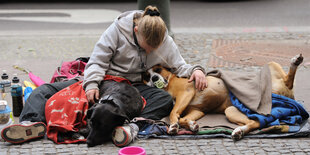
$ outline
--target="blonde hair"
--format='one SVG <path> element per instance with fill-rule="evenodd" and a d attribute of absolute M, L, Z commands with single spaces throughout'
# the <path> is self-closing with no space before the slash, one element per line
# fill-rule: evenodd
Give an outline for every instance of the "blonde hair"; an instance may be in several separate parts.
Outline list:
<path fill-rule="evenodd" d="M 154 48 L 156 48 L 162 43 L 165 36 L 166 31 L 166 27 L 165 23 L 159 15 L 161 15 L 160 14 L 157 8 L 149 5 L 145 8 L 143 16 L 135 23 L 138 25 L 138 32 L 141 33 L 145 40 L 148 45 Z"/>

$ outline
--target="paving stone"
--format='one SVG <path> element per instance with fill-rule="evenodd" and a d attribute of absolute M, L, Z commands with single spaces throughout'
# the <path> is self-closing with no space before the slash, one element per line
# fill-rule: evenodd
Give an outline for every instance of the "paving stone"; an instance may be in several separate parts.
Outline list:
<path fill-rule="evenodd" d="M 29 149 L 20 149 L 19 152 L 25 154 L 26 153 L 30 153 L 32 151 Z"/>
<path fill-rule="evenodd" d="M 253 149 L 253 152 L 256 154 L 266 154 L 266 152 L 262 149 L 258 147 L 259 148 Z"/>
<path fill-rule="evenodd" d="M 154 150 L 149 152 L 152 152 L 150 153 L 157 154 L 166 154 L 164 150 L 160 150 L 154 151 Z M 148 155 L 148 152 L 147 153 Z"/>
<path fill-rule="evenodd" d="M 234 141 L 231 139 L 223 139 L 222 143 L 226 145 L 235 145 Z"/>
<path fill-rule="evenodd" d="M 192 153 L 193 153 L 197 154 L 201 152 L 200 149 L 194 149 L 196 150 L 193 149 L 189 151 Z"/>
<path fill-rule="evenodd" d="M 71 154 L 75 155 L 87 155 L 89 153 L 86 151 L 76 151 Z"/>
<path fill-rule="evenodd" d="M 47 155 L 54 155 L 58 152 L 54 151 L 45 151 L 44 154 Z"/>
<path fill-rule="evenodd" d="M 54 144 L 54 142 L 50 140 L 45 140 L 41 142 L 44 144 Z"/>
<path fill-rule="evenodd" d="M 60 148 L 56 150 L 58 154 L 59 153 L 68 153 L 72 151 L 67 150 L 64 148 Z"/>
<path fill-rule="evenodd" d="M 309 152 L 308 153 L 310 152 L 310 148 L 306 148 L 302 150 L 305 152 Z"/>
<path fill-rule="evenodd" d="M 276 152 L 278 150 L 276 148 L 272 147 L 266 147 L 262 149 L 265 150 L 267 152 Z"/>
<path fill-rule="evenodd" d="M 205 148 L 199 148 L 204 152 L 215 152 L 215 149 L 213 148 L 207 147 L 209 148 L 203 147 Z"/>
<path fill-rule="evenodd" d="M 9 151 L 11 153 L 18 153 L 20 149 L 10 148 Z"/>
<path fill-rule="evenodd" d="M 32 150 L 30 151 L 35 152 L 44 152 L 44 148 L 42 147 L 34 147 L 30 149 Z"/>
<path fill-rule="evenodd" d="M 228 150 L 230 153 L 235 154 L 240 154 L 242 153 L 238 150 Z"/>
<path fill-rule="evenodd" d="M 9 155 L 7 151 L 3 151 L 5 152 L 0 152 L 1 155 Z"/>
<path fill-rule="evenodd" d="M 177 152 L 178 154 L 187 155 L 192 153 L 192 152 L 188 150 L 180 150 Z"/>
<path fill-rule="evenodd" d="M 55 144 L 50 144 L 49 142 L 48 144 L 44 144 L 43 147 L 46 148 L 55 148 Z M 68 147 L 69 147 L 69 146 L 68 145 Z"/>
<path fill-rule="evenodd" d="M 271 145 L 270 144 L 262 143 L 261 142 L 260 147 L 265 148 L 266 147 L 270 147 Z"/>
<path fill-rule="evenodd" d="M 219 153 L 212 151 L 205 151 L 207 152 L 203 152 L 207 155 L 215 155 Z"/>
<path fill-rule="evenodd" d="M 178 151 L 176 150 L 166 150 L 164 151 L 168 154 L 178 154 Z"/>
<path fill-rule="evenodd" d="M 229 150 L 238 150 L 238 148 L 234 146 L 227 146 L 226 149 Z"/>
<path fill-rule="evenodd" d="M 59 144 L 54 146 L 56 147 L 54 148 L 61 149 L 69 147 L 65 144 Z M 79 147 L 80 147 L 80 146 L 79 145 Z"/>
<path fill-rule="evenodd" d="M 304 152 L 294 152 L 294 155 L 306 155 L 306 153 Z"/>
<path fill-rule="evenodd" d="M 302 152 L 302 150 L 300 149 L 290 149 L 290 151 L 294 153 L 298 152 Z"/>
<path fill-rule="evenodd" d="M 244 151 L 239 151 L 243 154 L 250 155 L 254 155 L 255 153 L 251 150 L 242 150 Z"/>
<path fill-rule="evenodd" d="M 32 152 L 32 155 L 45 155 L 45 153 L 43 152 Z"/>
<path fill-rule="evenodd" d="M 248 150 L 248 147 L 246 146 L 238 146 L 237 149 L 241 151 L 246 150 Z"/>
<path fill-rule="evenodd" d="M 310 142 L 302 142 L 298 144 L 299 148 L 304 149 L 310 148 L 310 143 L 309 145 Z"/>
<path fill-rule="evenodd" d="M 58 153 L 58 155 L 71 155 L 73 153 Z"/>
<path fill-rule="evenodd" d="M 9 145 L 9 148 L 12 149 L 18 149 L 22 146 L 20 145 Z"/>
<path fill-rule="evenodd" d="M 30 144 L 25 144 L 20 147 L 20 148 L 24 149 L 28 149 L 34 147 Z"/>
<path fill-rule="evenodd" d="M 282 155 L 278 152 L 268 152 L 268 155 Z"/>
<path fill-rule="evenodd" d="M 95 149 L 97 150 L 91 149 L 87 151 L 89 152 L 87 153 L 92 154 L 101 153 L 103 151 L 99 150 Z"/>
<path fill-rule="evenodd" d="M 288 154 L 292 152 L 288 149 L 279 149 L 279 151 L 278 149 L 279 153 L 284 154 Z"/>
<path fill-rule="evenodd" d="M 177 146 L 177 149 L 181 151 L 185 151 L 190 150 L 188 147 L 180 146 L 182 147 Z"/>

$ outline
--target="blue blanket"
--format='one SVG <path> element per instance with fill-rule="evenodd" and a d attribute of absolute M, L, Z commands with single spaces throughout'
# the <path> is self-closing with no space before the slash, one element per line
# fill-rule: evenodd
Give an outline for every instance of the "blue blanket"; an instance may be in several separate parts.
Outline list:
<path fill-rule="evenodd" d="M 309 115 L 302 105 L 295 100 L 291 99 L 287 97 L 275 94 L 272 94 L 272 107 L 271 114 L 267 115 L 262 115 L 252 111 L 245 106 L 230 92 L 230 96 L 232 104 L 236 107 L 243 113 L 248 116 L 248 118 L 255 120 L 259 120 L 260 124 L 260 128 L 262 128 L 275 125 L 280 125 L 280 123 L 284 123 L 290 125 L 300 125 L 304 122 L 303 121 L 308 119 Z"/>

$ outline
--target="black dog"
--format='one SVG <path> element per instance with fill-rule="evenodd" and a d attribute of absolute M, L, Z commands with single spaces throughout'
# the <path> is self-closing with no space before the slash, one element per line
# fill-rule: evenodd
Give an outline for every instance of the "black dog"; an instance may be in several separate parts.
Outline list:
<path fill-rule="evenodd" d="M 95 104 L 88 110 L 87 115 L 90 129 L 89 133 L 87 137 L 87 144 L 89 147 L 101 144 L 110 140 L 111 140 L 111 136 L 113 131 L 116 127 L 124 124 L 125 120 L 130 120 L 140 115 L 143 105 L 143 100 L 138 90 L 134 87 L 124 82 L 117 82 L 108 80 L 103 82 L 100 86 L 100 98 L 99 102 Z"/>

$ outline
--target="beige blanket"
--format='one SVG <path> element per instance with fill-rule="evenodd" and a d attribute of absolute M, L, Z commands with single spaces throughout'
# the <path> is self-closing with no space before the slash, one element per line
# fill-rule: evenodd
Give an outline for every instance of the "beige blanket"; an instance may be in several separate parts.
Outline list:
<path fill-rule="evenodd" d="M 265 65 L 260 72 L 255 73 L 251 73 L 237 72 L 217 70 L 213 70 L 207 73 L 207 75 L 217 77 L 222 79 L 230 91 L 246 106 L 250 109 L 258 113 L 266 115 L 266 114 L 270 114 L 272 106 L 272 99 L 271 95 L 272 91 L 271 77 L 270 72 L 268 65 Z"/>

